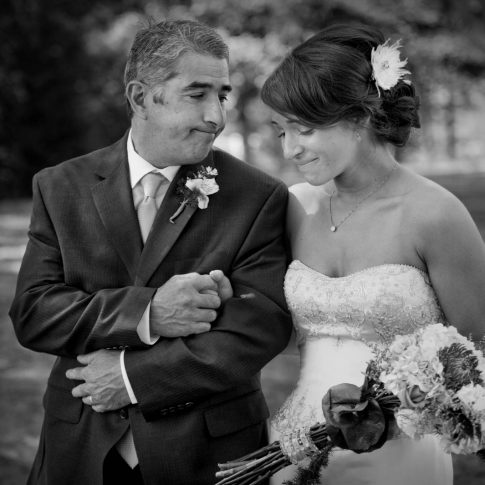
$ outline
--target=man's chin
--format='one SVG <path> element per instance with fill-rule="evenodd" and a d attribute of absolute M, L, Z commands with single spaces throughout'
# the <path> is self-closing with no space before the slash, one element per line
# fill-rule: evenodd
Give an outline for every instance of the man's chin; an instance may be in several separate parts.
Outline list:
<path fill-rule="evenodd" d="M 200 147 L 192 153 L 190 157 L 187 157 L 187 162 L 184 164 L 196 164 L 202 162 L 209 154 L 213 146 L 213 142 L 204 147 Z"/>

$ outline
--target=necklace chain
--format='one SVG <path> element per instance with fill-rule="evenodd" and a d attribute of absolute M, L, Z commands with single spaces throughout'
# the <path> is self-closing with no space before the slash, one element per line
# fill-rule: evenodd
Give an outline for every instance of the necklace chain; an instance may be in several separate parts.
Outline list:
<path fill-rule="evenodd" d="M 332 212 L 332 198 L 335 194 L 335 190 L 331 193 L 329 200 L 329 211 L 331 224 L 330 231 L 336 232 L 339 227 L 353 214 L 354 214 L 357 209 L 370 197 L 383 187 L 390 178 L 392 174 L 397 167 L 395 164 L 391 170 L 386 177 L 385 177 L 378 183 L 376 183 L 375 187 L 363 198 L 352 208 L 338 224 L 334 223 Z"/>

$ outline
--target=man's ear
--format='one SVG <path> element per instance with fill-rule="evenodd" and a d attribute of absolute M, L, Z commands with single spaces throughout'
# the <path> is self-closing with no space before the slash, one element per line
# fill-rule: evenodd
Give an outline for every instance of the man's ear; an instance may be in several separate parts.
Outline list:
<path fill-rule="evenodd" d="M 133 115 L 141 118 L 146 120 L 146 96 L 148 93 L 148 86 L 140 81 L 135 80 L 129 82 L 126 87 L 125 94 L 127 100 L 130 105 Z"/>

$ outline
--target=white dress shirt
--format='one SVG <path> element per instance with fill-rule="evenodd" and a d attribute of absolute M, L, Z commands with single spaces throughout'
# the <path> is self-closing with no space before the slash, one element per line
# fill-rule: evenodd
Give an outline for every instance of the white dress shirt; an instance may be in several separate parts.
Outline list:
<path fill-rule="evenodd" d="M 144 192 L 140 182 L 143 177 L 148 173 L 153 171 L 161 173 L 171 183 L 180 168 L 179 166 L 171 166 L 161 169 L 156 168 L 138 154 L 135 150 L 130 130 L 127 141 L 127 149 L 130 179 L 135 211 L 144 198 Z M 151 303 L 149 303 L 137 326 L 137 332 L 141 341 L 149 345 L 156 343 L 159 337 L 151 335 L 149 322 L 150 308 Z M 122 376 L 132 404 L 136 404 L 137 400 L 129 381 L 124 363 L 124 349 L 120 355 L 120 361 Z M 155 197 L 157 209 L 159 208 L 165 195 L 166 191 L 159 190 Z"/>

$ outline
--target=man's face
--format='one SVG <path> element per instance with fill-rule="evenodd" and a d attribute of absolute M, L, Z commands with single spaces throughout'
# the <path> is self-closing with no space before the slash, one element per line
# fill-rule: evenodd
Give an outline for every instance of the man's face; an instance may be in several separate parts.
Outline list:
<path fill-rule="evenodd" d="M 215 139 L 224 128 L 226 120 L 226 112 L 224 104 L 231 89 L 229 81 L 228 64 L 226 60 L 190 52 L 182 55 L 177 66 L 177 74 L 162 85 L 160 98 L 155 103 L 152 89 L 145 98 L 146 106 L 146 119 L 141 123 L 139 136 L 135 136 L 135 147 L 140 155 L 154 165 L 160 167 L 171 165 L 185 165 L 201 162 L 208 154 Z"/>

